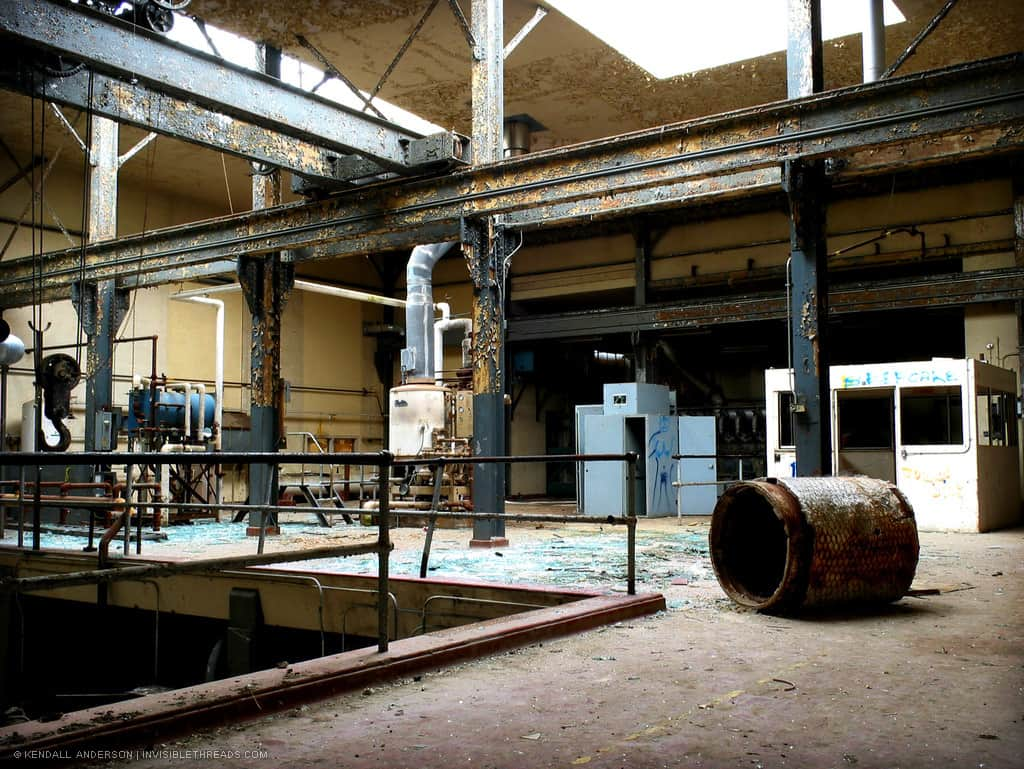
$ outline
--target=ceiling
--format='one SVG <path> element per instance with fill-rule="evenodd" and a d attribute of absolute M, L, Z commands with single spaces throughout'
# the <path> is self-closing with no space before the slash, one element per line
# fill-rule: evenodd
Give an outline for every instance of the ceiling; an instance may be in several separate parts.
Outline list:
<path fill-rule="evenodd" d="M 505 71 L 505 114 L 528 114 L 547 129 L 533 135 L 533 150 L 564 145 L 764 103 L 785 99 L 785 56 L 781 53 L 659 81 L 553 9 L 508 58 Z M 290 0 L 286 3 L 253 3 L 249 0 L 193 0 L 188 10 L 216 26 L 277 45 L 290 54 L 315 64 L 310 53 L 296 43 L 296 35 L 304 35 L 343 73 L 366 91 L 373 87 L 428 6 L 429 0 Z M 449 129 L 469 134 L 471 121 L 469 48 L 446 0 L 440 1 L 381 92 L 381 97 Z M 142 153 L 122 169 L 122 185 L 142 184 L 170 196 L 185 190 L 192 199 L 208 207 L 210 217 L 230 212 L 229 207 L 239 211 L 249 206 L 248 164 L 213 152 L 161 137 L 149 154 Z M 961 0 L 899 73 L 903 74 L 1018 51 L 1024 38 L 1024 4 L 1018 0 Z M 828 89 L 858 83 L 862 59 L 859 34 L 825 43 L 825 80 Z M 32 152 L 28 99 L 4 92 L 0 94 L 0 108 L 5 116 L 0 136 L 24 164 Z M 946 2 L 942 0 L 895 0 L 908 21 L 887 28 L 887 61 L 892 61 Z M 538 3 L 526 0 L 505 0 L 505 37 L 508 41 L 534 13 Z M 69 146 L 61 160 L 67 169 L 81 168 L 81 154 Z M 122 130 L 122 152 L 145 134 L 134 129 Z M 48 147 L 62 137 L 51 120 Z M 460 0 L 467 15 L 471 0 Z M 11 168 L 7 160 L 0 157 L 0 168 Z"/>

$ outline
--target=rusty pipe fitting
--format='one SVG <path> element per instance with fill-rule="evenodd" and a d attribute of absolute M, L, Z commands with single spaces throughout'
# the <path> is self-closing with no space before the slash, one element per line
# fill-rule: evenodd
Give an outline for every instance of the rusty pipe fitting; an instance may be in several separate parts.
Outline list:
<path fill-rule="evenodd" d="M 883 603 L 897 600 L 908 592 L 918 564 L 919 544 L 916 523 L 911 505 L 893 483 L 864 477 L 820 477 L 812 478 L 761 479 L 732 485 L 720 498 L 711 517 L 710 551 L 715 573 L 723 590 L 738 604 L 771 613 L 789 613 L 798 609 L 850 603 Z"/>

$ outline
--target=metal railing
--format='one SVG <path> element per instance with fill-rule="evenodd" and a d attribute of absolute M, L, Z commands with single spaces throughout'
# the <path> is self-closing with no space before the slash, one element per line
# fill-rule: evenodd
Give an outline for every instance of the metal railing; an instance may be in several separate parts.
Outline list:
<path fill-rule="evenodd" d="M 319 453 L 227 452 L 184 454 L 83 452 L 65 453 L 0 453 L 0 467 L 19 467 L 21 481 L 3 481 L 3 487 L 17 486 L 17 493 L 0 493 L 0 505 L 18 510 L 18 548 L 23 548 L 27 508 L 31 509 L 32 550 L 41 550 L 42 508 L 52 506 L 121 512 L 119 524 L 104 535 L 107 544 L 123 529 L 124 554 L 128 554 L 132 517 L 136 524 L 136 554 L 142 554 L 142 511 L 148 508 L 207 509 L 260 512 L 261 530 L 256 554 L 168 563 L 128 564 L 107 559 L 107 547 L 101 547 L 96 569 L 43 576 L 0 578 L 0 591 L 33 592 L 83 585 L 103 586 L 116 581 L 146 581 L 181 574 L 211 574 L 260 565 L 377 553 L 378 652 L 386 652 L 389 644 L 388 606 L 395 600 L 389 591 L 390 523 L 401 516 L 429 514 L 430 520 L 420 575 L 424 577 L 435 523 L 442 518 L 625 525 L 627 532 L 627 593 L 636 595 L 636 536 L 635 495 L 637 454 L 611 454 L 502 457 L 437 457 L 414 460 L 397 460 L 387 451 L 370 453 Z M 377 534 L 375 542 L 269 553 L 262 553 L 267 522 L 271 513 L 319 510 L 274 504 L 194 503 L 133 499 L 133 472 L 139 465 L 208 464 L 214 456 L 222 464 L 312 464 L 311 460 L 353 465 L 376 466 Z M 582 461 L 612 461 L 626 463 L 627 491 L 624 516 L 598 517 L 480 512 L 447 512 L 438 509 L 440 481 L 445 466 L 457 464 L 536 463 Z M 111 498 L 43 495 L 41 473 L 43 466 L 124 466 L 123 497 Z M 425 466 L 435 469 L 435 494 L 429 511 L 390 509 L 391 468 L 397 466 Z M 34 469 L 35 482 L 25 483 L 26 469 Z"/>

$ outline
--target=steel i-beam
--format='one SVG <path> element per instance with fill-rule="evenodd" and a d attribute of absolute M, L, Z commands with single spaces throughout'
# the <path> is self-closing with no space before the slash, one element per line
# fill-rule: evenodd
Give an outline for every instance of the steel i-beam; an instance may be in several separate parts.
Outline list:
<path fill-rule="evenodd" d="M 123 89 L 102 95 L 101 103 L 120 98 L 129 99 L 155 92 L 220 113 L 342 155 L 360 155 L 388 170 L 406 174 L 436 164 L 434 143 L 421 135 L 209 54 L 177 44 L 147 30 L 86 7 L 48 0 L 0 0 L 0 39 L 87 64 L 93 71 L 132 83 L 139 82 L 150 91 Z M 124 112 L 138 116 L 154 109 L 159 113 L 155 122 L 176 125 L 180 138 L 194 138 L 204 130 L 208 117 L 196 112 L 175 123 L 160 105 L 124 104 Z M 139 120 L 137 124 L 158 131 L 162 127 Z M 116 103 L 105 109 L 121 109 Z M 72 100 L 82 101 L 80 92 Z M 192 120 L 201 124 L 190 127 Z"/>
<path fill-rule="evenodd" d="M 1018 55 L 819 94 L 788 103 L 759 107 L 567 148 L 538 152 L 442 177 L 375 185 L 316 202 L 236 215 L 91 246 L 86 255 L 86 279 L 120 276 L 132 284 L 147 285 L 214 273 L 239 256 L 288 249 L 310 249 L 297 259 L 352 255 L 403 248 L 457 237 L 460 219 L 507 216 L 506 225 L 520 229 L 604 217 L 618 217 L 778 189 L 781 163 L 788 159 L 840 158 L 832 168 L 839 180 L 1018 153 L 1024 145 L 1024 57 Z M 80 250 L 47 253 L 41 293 L 45 302 L 65 298 L 79 274 Z M 5 260 L 0 266 L 0 307 L 19 307 L 32 301 L 33 259 Z"/>

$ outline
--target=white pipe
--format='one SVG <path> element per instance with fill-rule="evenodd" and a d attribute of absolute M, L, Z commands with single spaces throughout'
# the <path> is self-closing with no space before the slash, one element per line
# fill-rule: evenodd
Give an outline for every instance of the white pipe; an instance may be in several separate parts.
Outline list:
<path fill-rule="evenodd" d="M 225 306 L 222 300 L 201 296 L 191 297 L 191 301 L 215 306 L 217 310 L 215 344 L 215 413 L 214 417 L 215 449 L 220 452 L 222 445 L 224 386 L 224 343 L 225 321 Z"/>
<path fill-rule="evenodd" d="M 202 442 L 204 438 L 205 420 L 205 403 L 206 387 L 204 383 L 196 383 L 192 386 L 198 396 L 199 407 L 198 412 L 198 418 L 196 432 L 196 439 Z"/>
<path fill-rule="evenodd" d="M 408 303 L 404 300 L 373 294 L 366 292 L 303 280 L 294 280 L 294 287 L 301 290 L 365 302 L 400 308 L 404 308 Z"/>
<path fill-rule="evenodd" d="M 472 320 L 468 318 L 458 318 L 452 319 L 446 312 L 444 318 L 435 321 L 433 330 L 434 340 L 434 366 L 435 384 L 441 385 L 443 381 L 442 375 L 444 354 L 443 335 L 446 330 L 459 328 L 463 329 L 463 338 L 468 337 L 472 332 Z"/>
<path fill-rule="evenodd" d="M 864 83 L 877 81 L 885 70 L 885 34 L 883 0 L 862 0 L 866 5 L 866 13 L 865 24 L 862 36 L 863 81 Z"/>
<path fill-rule="evenodd" d="M 191 382 L 176 382 L 166 384 L 166 390 L 171 391 L 182 391 L 185 397 L 184 424 L 184 434 L 186 438 L 191 437 L 191 422 L 190 395 L 192 388 Z M 161 405 L 158 402 L 157 406 Z"/>
<path fill-rule="evenodd" d="M 161 448 L 159 453 L 163 454 L 170 453 L 181 453 L 206 450 L 204 446 L 193 446 L 182 444 L 165 443 Z M 170 477 L 169 466 L 163 465 L 161 469 L 160 487 L 161 501 L 165 502 L 169 502 L 171 498 L 170 489 Z"/>

